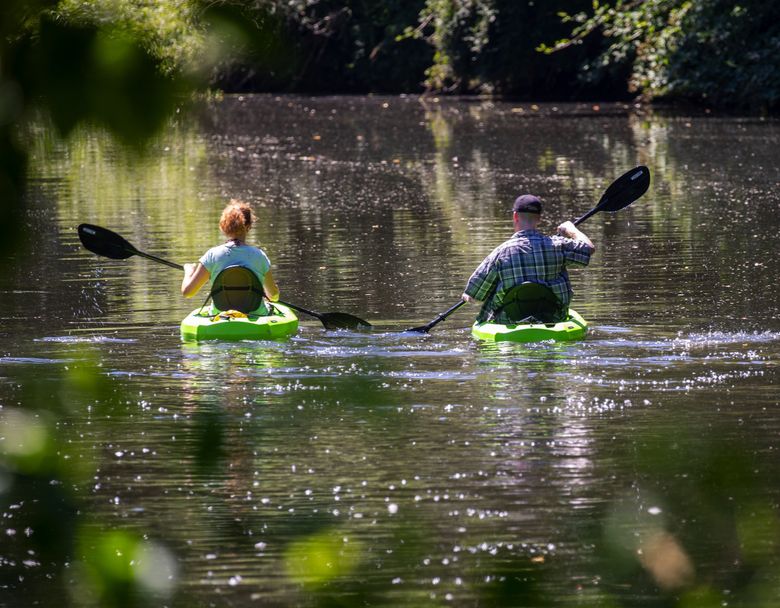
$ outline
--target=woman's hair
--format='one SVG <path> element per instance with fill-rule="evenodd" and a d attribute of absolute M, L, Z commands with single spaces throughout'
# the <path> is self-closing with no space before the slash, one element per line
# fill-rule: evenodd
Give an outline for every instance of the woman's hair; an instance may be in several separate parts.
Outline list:
<path fill-rule="evenodd" d="M 224 209 L 221 216 L 219 224 L 220 229 L 225 235 L 229 237 L 244 233 L 250 229 L 253 223 L 256 218 L 253 213 L 251 207 L 245 202 L 234 199 L 232 199 Z"/>

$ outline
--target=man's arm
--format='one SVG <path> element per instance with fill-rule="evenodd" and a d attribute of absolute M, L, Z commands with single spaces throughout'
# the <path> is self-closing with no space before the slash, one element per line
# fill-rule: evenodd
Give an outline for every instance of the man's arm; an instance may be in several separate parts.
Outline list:
<path fill-rule="evenodd" d="M 464 301 L 472 303 L 482 302 L 486 300 L 495 289 L 498 279 L 498 274 L 494 268 L 494 255 L 488 255 L 474 272 L 469 279 L 465 290 L 461 297 Z"/>
<path fill-rule="evenodd" d="M 558 228 L 557 231 L 559 235 L 566 237 L 578 242 L 586 244 L 591 250 L 592 254 L 595 250 L 595 246 L 589 238 L 570 221 L 562 223 Z"/>

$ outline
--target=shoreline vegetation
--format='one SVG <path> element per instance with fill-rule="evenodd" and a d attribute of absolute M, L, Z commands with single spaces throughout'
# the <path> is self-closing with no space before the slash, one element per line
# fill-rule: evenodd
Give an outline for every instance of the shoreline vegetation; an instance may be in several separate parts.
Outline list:
<path fill-rule="evenodd" d="M 521 102 L 609 102 L 682 104 L 710 111 L 772 116 L 780 110 L 780 3 L 755 0 L 559 0 L 360 0 L 103 0 L 5 0 L 0 6 L 0 212 L 9 219 L 0 226 L 0 252 L 13 248 L 23 202 L 28 151 L 23 132 L 40 114 L 48 117 L 63 137 L 83 122 L 102 126 L 130 147 L 141 147 L 188 99 L 217 92 L 238 93 L 473 95 Z"/>
<path fill-rule="evenodd" d="M 83 122 L 103 127 L 130 147 L 141 148 L 188 99 L 230 93 L 473 95 L 522 103 L 571 102 L 650 104 L 683 104 L 704 110 L 772 117 L 780 108 L 780 3 L 755 0 L 611 0 L 605 4 L 597 0 L 373 0 L 123 0 L 5 0 L 0 7 L 0 212 L 9 219 L 0 226 L 0 252 L 14 247 L 24 196 L 28 150 L 24 130 L 40 115 L 48 117 L 60 135 L 66 136 Z"/>
<path fill-rule="evenodd" d="M 28 150 L 24 130 L 40 115 L 48 117 L 60 135 L 66 136 L 83 122 L 103 127 L 128 146 L 141 148 L 188 99 L 217 92 L 236 93 L 472 95 L 521 103 L 568 102 L 651 104 L 685 104 L 702 110 L 771 117 L 780 110 L 780 3 L 755 0 L 609 0 L 527 0 L 213 0 L 5 0 L 0 7 L 0 212 L 9 220 L 0 225 L 0 251 L 10 251 L 18 234 L 25 187 Z"/>
<path fill-rule="evenodd" d="M 194 84 L 226 92 L 283 92 L 313 94 L 459 94 L 520 101 L 636 101 L 699 106 L 715 111 L 767 114 L 780 110 L 780 5 L 752 0 L 646 0 L 642 2 L 565 0 L 517 2 L 510 0 L 375 0 L 357 2 L 326 0 L 216 0 L 116 0 L 102 3 L 62 0 L 51 9 L 58 22 L 111 28 L 137 40 L 169 75 L 186 75 Z"/>

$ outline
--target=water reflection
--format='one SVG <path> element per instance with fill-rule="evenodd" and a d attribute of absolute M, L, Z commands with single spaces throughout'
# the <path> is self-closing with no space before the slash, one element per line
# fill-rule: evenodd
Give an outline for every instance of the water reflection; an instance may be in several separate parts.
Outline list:
<path fill-rule="evenodd" d="M 212 102 L 198 117 L 184 117 L 154 144 L 150 158 L 130 157 L 99 133 L 83 131 L 68 142 L 53 142 L 43 130 L 32 162 L 31 223 L 40 222 L 39 238 L 20 259 L 5 260 L 0 286 L 8 318 L 0 327 L 0 417 L 4 436 L 47 438 L 3 457 L 0 496 L 7 532 L 0 568 L 13 599 L 49 603 L 74 576 L 88 588 L 94 563 L 76 555 L 77 566 L 64 577 L 65 549 L 40 546 L 32 530 L 45 497 L 102 526 L 97 532 L 78 519 L 62 533 L 87 551 L 126 549 L 168 572 L 176 602 L 290 605 L 572 604 L 707 605 L 703 598 L 770 598 L 778 583 L 777 446 L 778 305 L 767 269 L 777 225 L 776 123 L 724 118 L 628 117 L 620 107 L 549 106 L 392 98 L 247 97 Z M 638 163 L 648 164 L 655 178 L 648 196 L 618 215 L 593 217 L 586 228 L 600 247 L 592 266 L 573 275 L 577 306 L 593 328 L 584 342 L 480 345 L 469 337 L 470 315 L 463 308 L 426 336 L 396 331 L 425 322 L 454 303 L 474 266 L 511 231 L 506 207 L 520 189 L 539 192 L 548 201 L 548 228 L 590 209 L 612 178 Z M 117 262 L 94 258 L 80 249 L 74 226 L 89 220 L 122 232 L 141 249 L 177 262 L 191 261 L 218 238 L 214 226 L 226 197 L 246 198 L 259 210 L 256 238 L 269 252 L 284 297 L 315 309 L 351 311 L 376 323 L 376 332 L 330 332 L 308 319 L 290 341 L 181 344 L 177 325 L 193 305 L 178 296 L 179 274 L 140 259 Z M 25 467 L 48 459 L 60 464 L 26 477 Z M 51 485 L 51 471 L 62 471 L 63 483 Z"/>

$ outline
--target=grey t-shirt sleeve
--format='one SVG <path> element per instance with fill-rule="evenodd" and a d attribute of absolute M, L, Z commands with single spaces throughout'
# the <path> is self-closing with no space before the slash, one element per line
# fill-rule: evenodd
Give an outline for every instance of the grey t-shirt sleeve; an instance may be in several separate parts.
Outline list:
<path fill-rule="evenodd" d="M 206 269 L 210 275 L 213 275 L 213 269 L 216 261 L 215 248 L 211 248 L 202 255 L 199 261 Z"/>

